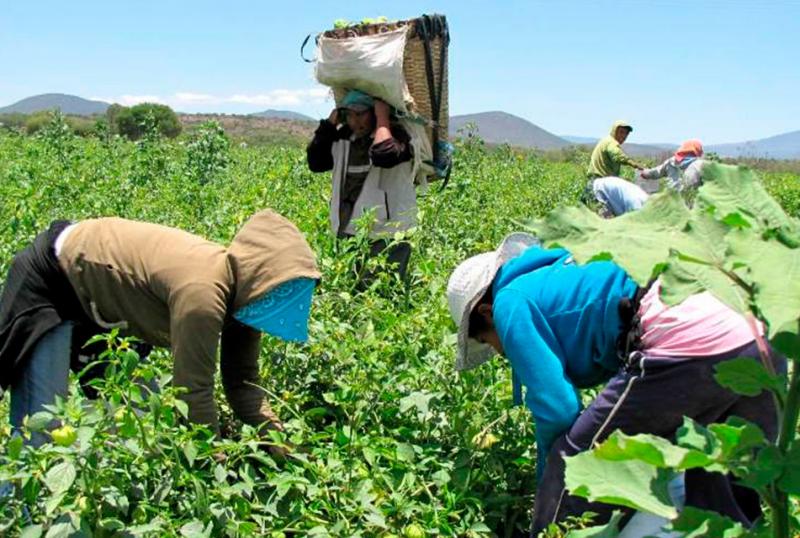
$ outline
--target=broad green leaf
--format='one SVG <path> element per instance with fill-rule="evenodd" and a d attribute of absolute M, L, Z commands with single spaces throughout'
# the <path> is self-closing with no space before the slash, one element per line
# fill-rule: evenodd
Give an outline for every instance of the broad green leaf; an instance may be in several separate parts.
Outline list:
<path fill-rule="evenodd" d="M 185 443 L 182 448 L 184 454 L 190 467 L 192 467 L 196 458 L 198 454 L 198 450 L 193 441 L 189 439 Z"/>
<path fill-rule="evenodd" d="M 759 395 L 762 391 L 767 390 L 783 393 L 786 379 L 769 373 L 759 359 L 743 358 L 737 358 L 718 363 L 715 367 L 715 380 L 721 385 L 738 394 L 753 397 Z"/>
<path fill-rule="evenodd" d="M 784 464 L 782 455 L 776 446 L 769 445 L 759 451 L 756 458 L 755 462 L 747 467 L 745 474 L 741 478 L 741 482 L 746 486 L 758 490 L 763 488 L 777 479 L 783 471 Z"/>
<path fill-rule="evenodd" d="M 213 526 L 210 522 L 204 526 L 202 522 L 198 520 L 194 520 L 182 526 L 180 530 L 181 535 L 187 538 L 208 538 L 211 534 Z"/>
<path fill-rule="evenodd" d="M 685 227 L 681 243 L 674 244 L 662 276 L 661 298 L 664 303 L 670 305 L 678 304 L 690 296 L 707 290 L 718 299 L 738 312 L 749 312 L 749 299 L 746 290 L 735 285 L 728 274 L 736 274 L 727 259 L 727 246 L 725 239 L 728 228 L 705 213 L 695 208 L 692 213 L 692 217 Z"/>
<path fill-rule="evenodd" d="M 49 528 L 47 534 L 46 532 L 45 538 L 70 538 L 77 529 L 74 528 L 71 522 L 60 522 L 54 524 Z"/>
<path fill-rule="evenodd" d="M 667 485 L 674 475 L 671 471 L 654 467 L 644 462 L 635 460 L 623 461 L 611 461 L 602 459 L 588 451 L 566 459 L 565 484 L 569 491 L 574 495 L 601 502 L 629 507 L 671 519 L 678 514 L 671 501 Z"/>
<path fill-rule="evenodd" d="M 685 469 L 704 466 L 713 463 L 712 459 L 704 453 L 674 445 L 664 438 L 648 434 L 641 434 L 633 436 L 628 436 L 617 431 L 604 441 L 593 451 L 597 457 L 612 461 L 620 461 L 637 460 L 656 467 L 676 469 Z"/>
<path fill-rule="evenodd" d="M 684 229 L 690 218 L 690 213 L 677 192 L 668 191 L 653 195 L 641 210 L 627 213 L 614 219 L 603 219 L 585 207 L 560 208 L 552 212 L 544 220 L 529 222 L 526 226 L 540 238 L 545 246 L 559 245 L 569 250 L 577 262 L 582 263 L 597 259 L 612 259 L 641 285 L 645 285 L 654 275 L 654 269 L 667 261 L 671 251 L 684 245 L 686 241 Z M 698 248 L 692 248 L 691 252 L 697 252 Z"/>
<path fill-rule="evenodd" d="M 71 487 L 76 477 L 76 471 L 72 462 L 65 461 L 52 467 L 45 475 L 43 480 L 48 489 L 54 494 L 65 492 Z"/>
<path fill-rule="evenodd" d="M 34 525 L 29 525 L 22 529 L 20 534 L 20 538 L 40 538 L 43 533 L 43 526 L 40 524 L 36 524 Z"/>
<path fill-rule="evenodd" d="M 681 512 L 677 519 L 667 526 L 667 530 L 681 532 L 682 538 L 737 538 L 745 536 L 747 531 L 741 524 L 717 513 L 686 506 Z"/>
<path fill-rule="evenodd" d="M 721 450 L 714 435 L 689 417 L 684 417 L 683 425 L 677 430 L 676 435 L 677 442 L 680 446 L 697 450 L 709 455 L 717 457 L 721 454 Z"/>
<path fill-rule="evenodd" d="M 43 431 L 54 418 L 53 414 L 47 411 L 40 411 L 27 418 L 26 421 L 27 428 L 32 431 Z"/>
<path fill-rule="evenodd" d="M 733 457 L 744 451 L 749 451 L 766 445 L 767 441 L 763 432 L 759 427 L 752 423 L 738 417 L 730 417 L 724 424 L 712 424 L 708 426 L 708 431 L 714 435 L 720 444 L 723 454 L 728 458 Z"/>
<path fill-rule="evenodd" d="M 415 391 L 400 400 L 400 411 L 405 412 L 412 408 L 416 408 L 418 415 L 422 418 L 428 414 L 430 401 L 437 395 L 426 391 Z"/>
<path fill-rule="evenodd" d="M 7 444 L 7 455 L 10 460 L 17 460 L 21 453 L 23 446 L 23 439 L 21 435 L 13 435 Z"/>
<path fill-rule="evenodd" d="M 396 451 L 397 459 L 402 461 L 409 462 L 413 462 L 416 457 L 415 452 L 413 446 L 407 443 L 397 443 Z"/>
<path fill-rule="evenodd" d="M 616 538 L 619 534 L 619 523 L 622 517 L 622 512 L 615 511 L 608 523 L 604 525 L 596 526 L 584 529 L 576 530 L 572 530 L 567 534 L 566 538 Z"/>
<path fill-rule="evenodd" d="M 763 319 L 768 324 L 769 338 L 773 338 L 778 334 L 784 332 L 794 335 L 798 335 L 798 320 L 800 316 L 800 248 L 789 248 L 776 240 L 764 240 L 750 232 L 732 231 L 727 238 L 730 249 L 730 258 L 733 263 L 746 265 L 747 270 L 745 278 L 754 288 L 754 298 Z"/>
<path fill-rule="evenodd" d="M 698 191 L 695 203 L 697 207 L 714 211 L 717 219 L 732 218 L 746 221 L 758 231 L 770 228 L 794 228 L 795 224 L 778 203 L 768 193 L 753 171 L 748 168 L 717 163 L 708 163 L 703 169 L 704 184 Z"/>

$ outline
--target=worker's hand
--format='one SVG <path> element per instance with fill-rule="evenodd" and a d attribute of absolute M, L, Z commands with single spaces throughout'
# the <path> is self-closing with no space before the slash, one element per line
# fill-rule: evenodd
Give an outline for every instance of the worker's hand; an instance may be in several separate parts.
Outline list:
<path fill-rule="evenodd" d="M 334 125 L 338 125 L 339 123 L 339 110 L 335 107 L 331 112 L 328 118 L 328 122 L 329 122 Z"/>
<path fill-rule="evenodd" d="M 387 122 L 389 121 L 390 111 L 391 110 L 389 105 L 383 101 L 375 98 L 374 107 L 375 115 L 379 125 L 381 124 L 381 120 Z"/>

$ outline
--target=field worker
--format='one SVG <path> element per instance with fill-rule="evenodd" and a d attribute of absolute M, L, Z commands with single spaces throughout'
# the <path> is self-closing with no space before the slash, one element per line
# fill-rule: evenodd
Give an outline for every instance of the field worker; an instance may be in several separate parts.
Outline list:
<path fill-rule="evenodd" d="M 625 154 L 621 146 L 633 130 L 632 126 L 627 122 L 619 120 L 611 126 L 610 134 L 599 141 L 592 152 L 587 174 L 589 182 L 587 189 L 603 207 L 604 216 L 617 216 L 631 210 L 639 209 L 647 198 L 647 194 L 640 188 L 620 177 L 622 164 L 641 170 L 643 166 Z"/>
<path fill-rule="evenodd" d="M 206 424 L 219 433 L 218 416 L 213 396 L 218 346 L 223 386 L 229 403 L 237 417 L 248 424 L 281 430 L 282 425 L 257 385 L 260 381 L 258 361 L 261 331 L 293 342 L 307 339 L 307 324 L 313 291 L 320 276 L 313 253 L 301 233 L 290 221 L 267 209 L 250 217 L 227 248 L 181 230 L 159 225 L 116 218 L 101 218 L 76 222 L 56 221 L 13 258 L 0 302 L 0 384 L 11 391 L 10 422 L 18 432 L 24 419 L 52 403 L 56 395 L 67 397 L 73 327 L 92 327 L 93 334 L 118 328 L 121 334 L 134 336 L 154 345 L 169 347 L 174 358 L 173 384 L 183 389 L 191 422 Z M 38 446 L 49 437 L 34 432 L 31 444 Z M 283 452 L 279 447 L 269 448 L 274 454 Z"/>
<path fill-rule="evenodd" d="M 687 416 L 704 425 L 736 415 L 755 422 L 772 439 L 777 433 L 777 412 L 768 390 L 755 397 L 742 397 L 722 387 L 714 379 L 714 365 L 736 357 L 759 357 L 757 346 L 747 321 L 708 293 L 696 294 L 677 306 L 667 307 L 659 299 L 660 281 L 643 290 L 612 262 L 599 261 L 577 266 L 566 250 L 541 248 L 533 236 L 513 233 L 493 252 L 479 254 L 461 263 L 450 277 L 447 293 L 451 313 L 458 327 L 457 370 L 473 368 L 497 353 L 508 358 L 513 372 L 515 401 L 521 400 L 521 385 L 526 389 L 525 402 L 532 413 L 536 429 L 538 482 L 532 528 L 534 537 L 549 524 L 590 511 L 599 514 L 598 521 L 606 521 L 614 510 L 625 510 L 569 495 L 564 486 L 564 458 L 589 449 L 618 429 L 627 434 L 647 433 L 671 438 Z M 753 491 L 737 487 L 728 476 L 696 470 L 686 472 L 686 505 L 717 511 L 748 525 L 761 513 L 758 497 Z M 607 383 L 593 403 L 583 411 L 578 389 L 596 386 Z M 773 357 L 776 370 L 785 371 L 784 358 Z"/>
<path fill-rule="evenodd" d="M 388 262 L 393 265 L 401 280 L 405 280 L 411 249 L 407 242 L 399 242 L 387 247 L 387 239 L 396 232 L 407 230 L 415 225 L 417 211 L 410 137 L 402 127 L 390 121 L 390 108 L 386 103 L 357 90 L 350 90 L 343 99 L 340 107 L 333 110 L 328 118 L 321 121 L 307 149 L 307 163 L 312 172 L 332 171 L 332 196 L 330 206 L 330 221 L 333 233 L 340 238 L 353 236 L 356 232 L 354 220 L 374 209 L 376 220 L 370 230 L 371 246 L 370 256 L 376 256 L 385 251 Z M 372 278 L 370 274 L 362 283 L 366 285 Z"/>
<path fill-rule="evenodd" d="M 698 188 L 702 182 L 702 169 L 706 161 L 702 158 L 704 153 L 702 141 L 694 139 L 684 141 L 672 156 L 656 167 L 643 170 L 640 174 L 642 178 L 650 180 L 668 177 L 668 187 L 681 192 Z"/>

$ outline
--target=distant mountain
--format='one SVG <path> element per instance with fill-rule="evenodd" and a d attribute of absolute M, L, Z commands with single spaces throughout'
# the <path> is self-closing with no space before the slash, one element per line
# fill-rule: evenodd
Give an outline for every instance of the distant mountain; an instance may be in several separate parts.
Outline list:
<path fill-rule="evenodd" d="M 758 140 L 735 143 L 712 145 L 705 147 L 706 151 L 714 152 L 724 157 L 757 157 L 777 159 L 800 159 L 800 130 Z"/>
<path fill-rule="evenodd" d="M 507 143 L 514 146 L 547 150 L 564 148 L 572 144 L 524 119 L 501 111 L 492 111 L 480 113 L 454 116 L 450 117 L 449 129 L 451 138 L 457 136 L 459 130 L 471 122 L 477 126 L 479 136 L 488 143 L 499 144 Z"/>
<path fill-rule="evenodd" d="M 255 113 L 249 114 L 251 116 L 278 119 L 283 119 L 297 121 L 303 121 L 316 122 L 317 120 L 309 116 L 299 113 L 291 111 L 269 109 L 264 111 Z"/>
<path fill-rule="evenodd" d="M 0 114 L 7 113 L 19 113 L 28 114 L 47 110 L 60 109 L 63 114 L 78 115 L 84 115 L 103 114 L 109 106 L 109 104 L 101 101 L 94 101 L 71 95 L 53 93 L 33 96 L 21 100 L 13 104 L 0 109 Z"/>
<path fill-rule="evenodd" d="M 596 144 L 599 139 L 595 137 L 574 136 L 570 135 L 560 135 L 560 137 L 566 140 L 575 144 L 592 145 Z"/>

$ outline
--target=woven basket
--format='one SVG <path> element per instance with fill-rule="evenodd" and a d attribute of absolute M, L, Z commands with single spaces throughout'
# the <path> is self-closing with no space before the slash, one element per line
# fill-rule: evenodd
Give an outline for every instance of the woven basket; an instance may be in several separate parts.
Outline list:
<path fill-rule="evenodd" d="M 449 112 L 448 69 L 448 53 L 447 49 L 449 40 L 446 23 L 438 34 L 431 36 L 431 53 L 434 83 L 434 88 L 439 88 L 439 72 L 443 73 L 443 79 L 438 124 L 434 125 L 433 105 L 431 101 L 426 68 L 425 46 L 418 27 L 422 22 L 422 18 L 395 22 L 353 26 L 346 28 L 326 31 L 322 35 L 327 38 L 342 39 L 389 32 L 406 26 L 408 32 L 403 61 L 404 78 L 413 102 L 409 104 L 409 111 L 413 114 L 420 116 L 426 121 L 428 136 L 433 140 L 432 128 L 437 128 L 438 140 L 447 140 L 448 134 Z M 338 105 L 348 89 L 336 88 L 333 94 Z M 442 70 L 440 66 L 443 57 L 444 64 Z M 444 46 L 444 56 L 441 55 Z"/>

